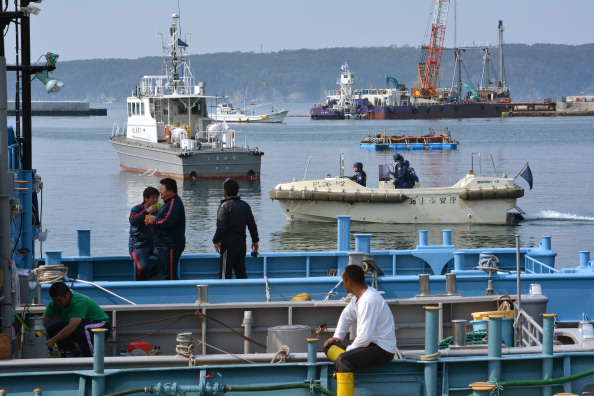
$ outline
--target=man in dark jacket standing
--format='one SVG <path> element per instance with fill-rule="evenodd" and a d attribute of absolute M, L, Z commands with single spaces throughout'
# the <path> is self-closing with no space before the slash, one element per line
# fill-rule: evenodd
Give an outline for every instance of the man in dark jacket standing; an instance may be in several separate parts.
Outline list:
<path fill-rule="evenodd" d="M 130 227 L 129 236 L 129 250 L 130 254 L 133 259 L 136 270 L 136 280 L 146 280 L 158 273 L 157 268 L 150 268 L 149 256 L 154 255 L 154 236 L 151 225 L 146 224 L 145 217 L 150 214 L 156 214 L 161 206 L 158 201 L 160 195 L 159 190 L 153 187 L 147 187 L 143 192 L 143 203 L 134 206 L 131 210 L 129 218 Z"/>
<path fill-rule="evenodd" d="M 181 199 L 177 194 L 177 185 L 176 181 L 170 178 L 165 178 L 160 181 L 161 185 L 161 197 L 163 204 L 156 216 L 149 216 L 149 224 L 154 224 L 153 229 L 155 236 L 155 246 L 158 252 L 159 258 L 159 268 L 162 279 L 169 280 L 178 280 L 178 266 L 181 255 L 185 247 L 185 211 L 183 203 Z"/>
<path fill-rule="evenodd" d="M 393 154 L 393 158 L 395 162 L 393 175 L 394 177 L 393 183 L 397 189 L 406 188 L 405 184 L 404 175 L 405 177 L 404 159 L 402 155 L 398 153 Z"/>
<path fill-rule="evenodd" d="M 257 253 L 259 246 L 259 240 L 257 227 L 250 206 L 238 196 L 239 186 L 236 180 L 232 179 L 227 179 L 223 185 L 224 198 L 221 202 L 217 214 L 217 228 L 212 241 L 216 250 L 221 256 L 221 265 L 219 277 L 222 279 L 232 279 L 232 270 L 234 270 L 237 279 L 247 279 L 245 260 L 246 252 L 246 227 L 248 228 L 252 242 L 251 246 L 253 251 Z"/>

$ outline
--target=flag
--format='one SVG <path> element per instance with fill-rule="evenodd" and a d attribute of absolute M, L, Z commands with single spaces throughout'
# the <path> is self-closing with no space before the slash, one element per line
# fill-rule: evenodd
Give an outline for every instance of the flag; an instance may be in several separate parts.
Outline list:
<path fill-rule="evenodd" d="M 530 191 L 533 187 L 533 178 L 531 170 L 528 164 L 528 162 L 518 176 L 522 177 L 526 182 L 528 182 L 530 189 Z"/>
<path fill-rule="evenodd" d="M 177 45 L 181 47 L 188 47 L 188 44 L 183 41 L 179 38 L 177 40 Z"/>

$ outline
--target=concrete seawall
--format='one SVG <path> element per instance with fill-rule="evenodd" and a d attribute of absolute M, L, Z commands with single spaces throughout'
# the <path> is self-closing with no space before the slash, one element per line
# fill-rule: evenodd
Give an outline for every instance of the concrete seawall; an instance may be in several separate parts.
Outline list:
<path fill-rule="evenodd" d="M 594 102 L 557 102 L 557 112 L 594 112 Z"/>
<path fill-rule="evenodd" d="M 31 106 L 32 116 L 107 116 L 107 109 L 98 109 L 90 108 L 89 102 L 77 101 L 32 101 Z M 15 116 L 15 102 L 10 100 L 7 104 L 8 116 Z"/>

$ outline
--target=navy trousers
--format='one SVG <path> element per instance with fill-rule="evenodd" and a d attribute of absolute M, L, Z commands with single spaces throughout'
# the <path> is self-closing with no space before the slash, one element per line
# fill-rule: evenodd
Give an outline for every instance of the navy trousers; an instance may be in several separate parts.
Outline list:
<path fill-rule="evenodd" d="M 236 279 L 247 279 L 246 265 L 245 261 L 246 253 L 246 244 L 245 240 L 240 242 L 232 243 L 222 248 L 220 259 L 220 266 L 219 279 L 232 279 L 232 273 L 234 270 Z"/>
<path fill-rule="evenodd" d="M 342 373 L 353 372 L 364 368 L 387 363 L 393 360 L 394 354 L 386 351 L 381 348 L 374 343 L 370 343 L 368 346 L 354 349 L 345 352 L 339 355 L 335 363 L 335 371 Z M 343 342 L 329 344 L 324 350 L 325 354 L 331 346 L 334 345 L 346 350 L 347 344 Z"/>
<path fill-rule="evenodd" d="M 159 266 L 159 270 L 161 279 L 168 280 L 178 280 L 178 273 L 179 261 L 182 254 L 184 248 L 158 248 Z"/>
<path fill-rule="evenodd" d="M 106 340 L 109 336 L 112 328 L 110 321 L 98 321 L 82 320 L 80 324 L 72 334 L 66 339 L 58 342 L 58 347 L 61 349 L 70 349 L 75 347 L 74 343 L 76 341 L 83 357 L 92 357 L 94 352 L 94 334 L 90 329 L 99 328 L 105 328 L 108 330 L 104 334 Z M 60 321 L 51 323 L 46 330 L 48 340 L 59 333 L 62 329 L 68 325 L 68 322 Z"/>
<path fill-rule="evenodd" d="M 142 281 L 143 280 L 147 280 L 159 273 L 157 266 L 150 262 L 150 256 L 157 256 L 152 247 L 148 247 L 146 248 L 141 248 L 133 250 L 130 254 L 133 259 L 136 271 L 136 280 Z"/>

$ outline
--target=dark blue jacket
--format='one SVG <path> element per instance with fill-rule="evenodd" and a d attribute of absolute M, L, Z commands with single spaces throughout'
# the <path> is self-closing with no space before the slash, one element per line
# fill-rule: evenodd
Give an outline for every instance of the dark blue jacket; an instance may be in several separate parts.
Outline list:
<path fill-rule="evenodd" d="M 405 169 L 403 161 L 397 161 L 394 166 L 394 170 L 393 174 L 395 182 L 395 188 L 408 188 L 405 186 L 405 182 L 404 178 L 405 174 Z"/>
<path fill-rule="evenodd" d="M 354 175 L 355 176 L 350 177 L 351 180 L 363 186 L 366 186 L 366 174 L 362 169 L 361 171 Z"/>
<path fill-rule="evenodd" d="M 154 236 L 152 226 L 145 224 L 145 217 L 149 214 L 144 207 L 144 204 L 140 204 L 132 207 L 129 218 L 130 225 L 129 238 L 129 252 L 142 248 L 152 248 L 154 245 Z"/>
<path fill-rule="evenodd" d="M 413 167 L 407 167 L 405 172 L 404 181 L 405 179 L 406 188 L 412 188 L 416 185 L 415 184 L 419 182 L 419 179 Z"/>
<path fill-rule="evenodd" d="M 158 248 L 185 248 L 185 229 L 186 223 L 184 206 L 180 197 L 176 194 L 164 201 L 162 206 L 156 216 L 155 223 L 153 230 L 155 234 L 155 246 Z"/>
<path fill-rule="evenodd" d="M 217 216 L 217 228 L 212 241 L 215 244 L 220 243 L 224 246 L 228 246 L 233 243 L 241 242 L 246 240 L 246 227 L 248 228 L 252 242 L 259 242 L 257 227 L 250 205 L 236 196 L 222 200 L 218 209 Z"/>

